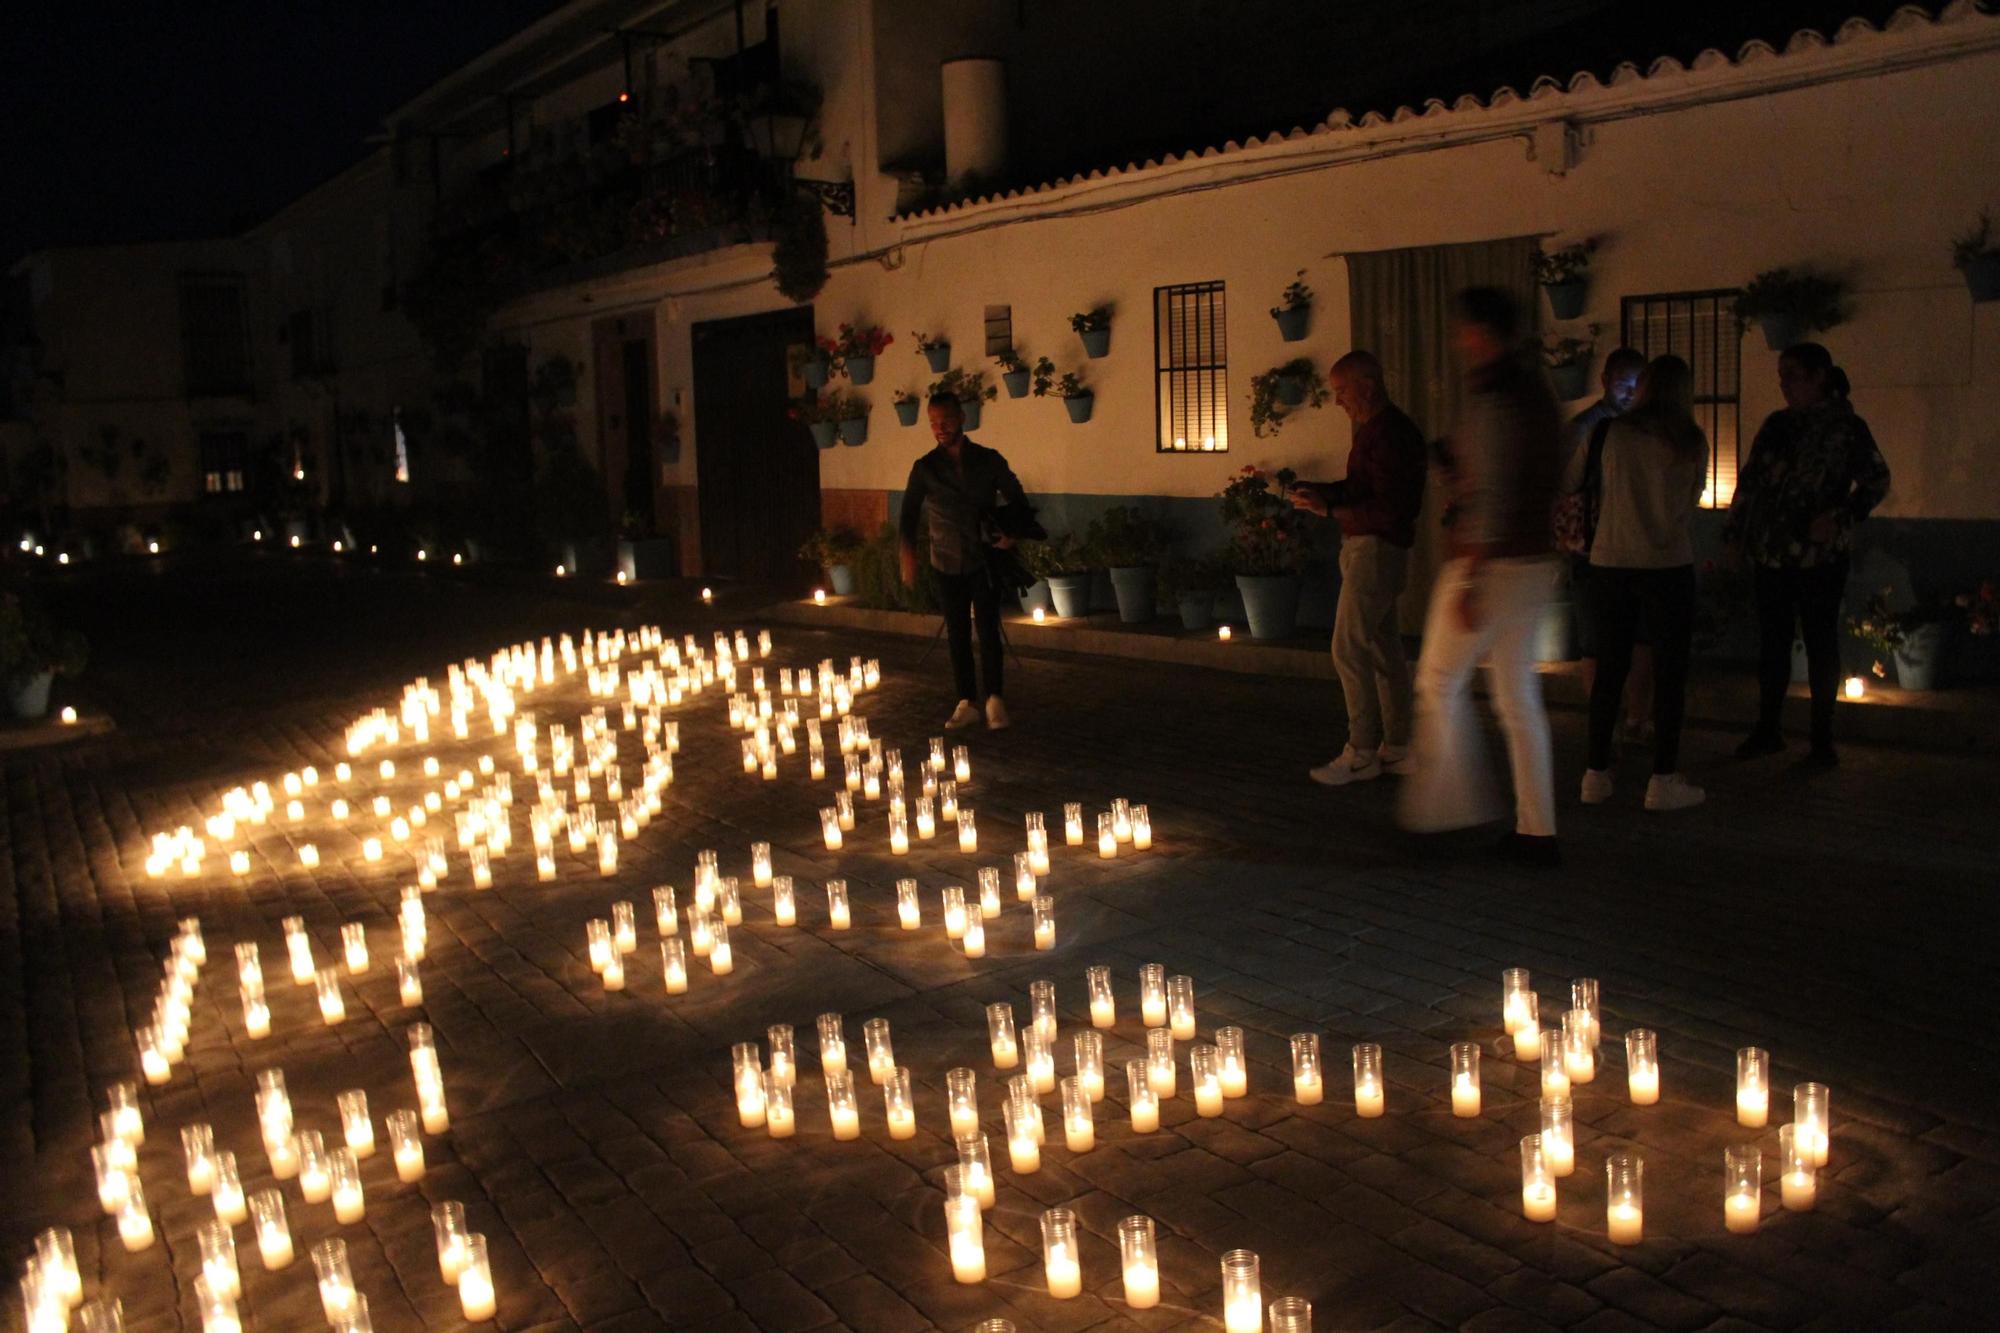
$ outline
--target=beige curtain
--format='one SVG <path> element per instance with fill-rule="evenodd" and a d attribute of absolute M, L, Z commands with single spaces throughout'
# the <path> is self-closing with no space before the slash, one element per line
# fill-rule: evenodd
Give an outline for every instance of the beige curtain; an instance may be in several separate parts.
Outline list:
<path fill-rule="evenodd" d="M 1448 345 L 1448 319 L 1451 296 L 1467 286 L 1492 286 L 1514 293 L 1531 328 L 1540 310 L 1531 264 L 1539 244 L 1537 237 L 1525 236 L 1468 244 L 1423 247 L 1347 255 L 1350 287 L 1352 346 L 1375 353 L 1383 361 L 1390 398 L 1412 417 L 1430 441 L 1448 433 L 1457 409 L 1459 379 Z M 1420 633 L 1432 583 L 1442 560 L 1438 474 L 1432 471 L 1400 611 L 1404 633 Z"/>

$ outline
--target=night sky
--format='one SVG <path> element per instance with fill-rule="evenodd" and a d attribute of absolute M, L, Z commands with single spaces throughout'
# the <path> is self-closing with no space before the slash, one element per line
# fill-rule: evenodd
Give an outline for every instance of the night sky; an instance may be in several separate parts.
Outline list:
<path fill-rule="evenodd" d="M 441 76 L 556 7 L 554 0 L 69 0 L 30 0 L 11 8 L 0 37 L 0 267 L 44 246 L 228 234 L 260 219 L 357 159 L 385 114 Z"/>

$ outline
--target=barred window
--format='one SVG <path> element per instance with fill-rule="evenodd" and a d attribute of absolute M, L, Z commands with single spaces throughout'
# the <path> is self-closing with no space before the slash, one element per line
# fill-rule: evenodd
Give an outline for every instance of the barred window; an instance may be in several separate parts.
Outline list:
<path fill-rule="evenodd" d="M 247 395 L 251 386 L 248 329 L 243 278 L 232 274 L 188 274 L 181 278 L 181 309 L 186 391 L 191 396 Z"/>
<path fill-rule="evenodd" d="M 1228 448 L 1225 313 L 1224 282 L 1215 281 L 1155 288 L 1157 421 L 1156 448 L 1160 453 L 1226 452 Z"/>
<path fill-rule="evenodd" d="M 198 442 L 204 494 L 212 495 L 236 494 L 245 490 L 248 447 L 248 438 L 245 433 L 236 431 L 202 432 Z"/>
<path fill-rule="evenodd" d="M 1708 439 L 1711 452 L 1709 478 L 1700 500 L 1702 507 L 1727 508 L 1733 497 L 1738 472 L 1740 444 L 1740 329 L 1734 311 L 1738 290 L 1717 290 L 1630 296 L 1622 301 L 1622 342 L 1650 359 L 1671 353 L 1688 361 L 1693 373 L 1695 418 Z"/>

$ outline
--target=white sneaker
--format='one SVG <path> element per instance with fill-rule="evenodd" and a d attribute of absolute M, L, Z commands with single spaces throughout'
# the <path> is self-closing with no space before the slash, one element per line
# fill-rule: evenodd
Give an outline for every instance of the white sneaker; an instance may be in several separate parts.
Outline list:
<path fill-rule="evenodd" d="M 980 719 L 981 713 L 970 700 L 961 699 L 945 725 L 947 730 L 963 729 L 976 723 Z"/>
<path fill-rule="evenodd" d="M 985 710 L 986 724 L 989 730 L 998 730 L 1005 729 L 1011 725 L 1011 719 L 1003 699 L 998 695 L 989 695 L 986 701 Z"/>
<path fill-rule="evenodd" d="M 1408 746 L 1393 746 L 1385 744 L 1378 749 L 1378 757 L 1383 768 L 1387 773 L 1398 776 L 1412 776 L 1416 771 L 1416 760 Z"/>
<path fill-rule="evenodd" d="M 1361 754 L 1349 747 L 1329 763 L 1311 769 L 1308 776 L 1320 785 L 1337 786 L 1379 778 L 1385 769 L 1375 753 Z"/>
<path fill-rule="evenodd" d="M 1660 812 L 1687 809 L 1703 804 L 1706 797 L 1705 789 L 1693 784 L 1679 773 L 1652 776 L 1644 798 L 1645 810 Z"/>
<path fill-rule="evenodd" d="M 1585 805 L 1603 804 L 1612 797 L 1614 789 L 1613 777 L 1610 770 L 1587 769 L 1582 780 L 1580 798 Z"/>

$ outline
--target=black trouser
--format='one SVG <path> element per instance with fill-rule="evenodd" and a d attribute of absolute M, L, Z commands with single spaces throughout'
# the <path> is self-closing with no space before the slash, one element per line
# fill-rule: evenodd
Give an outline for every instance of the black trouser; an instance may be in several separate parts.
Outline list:
<path fill-rule="evenodd" d="M 1641 623 L 1649 630 L 1655 660 L 1654 711 L 1656 775 L 1678 772 L 1678 751 L 1685 712 L 1685 690 L 1690 662 L 1696 590 L 1693 565 L 1657 569 L 1590 567 L 1587 587 L 1597 638 L 1597 667 L 1589 705 L 1589 767 L 1600 770 L 1609 768 L 1624 689 Z"/>
<path fill-rule="evenodd" d="M 1830 745 L 1832 719 L 1839 682 L 1838 626 L 1840 606 L 1849 570 L 1848 560 L 1844 557 L 1830 564 L 1806 568 L 1756 568 L 1754 585 L 1760 632 L 1758 732 L 1778 736 L 1784 699 L 1790 684 L 1795 627 L 1806 648 L 1811 699 L 1811 741 L 1815 747 Z"/>
<path fill-rule="evenodd" d="M 980 650 L 979 673 L 985 684 L 985 695 L 1003 695 L 1003 658 L 997 589 L 986 571 L 957 574 L 937 572 L 936 577 L 958 698 L 981 704 L 984 697 L 977 691 L 972 654 L 973 621 L 976 617 Z"/>

